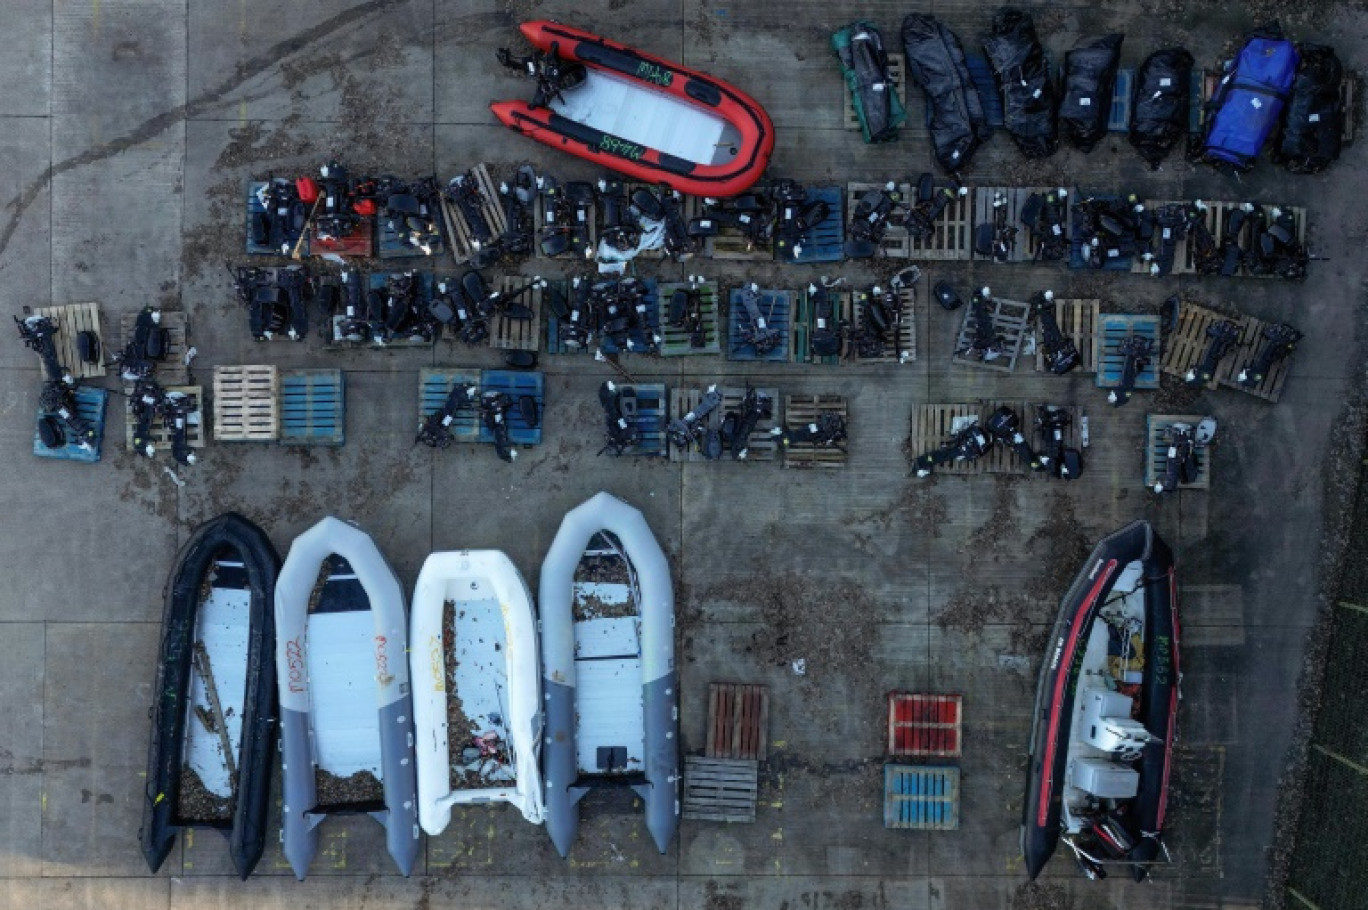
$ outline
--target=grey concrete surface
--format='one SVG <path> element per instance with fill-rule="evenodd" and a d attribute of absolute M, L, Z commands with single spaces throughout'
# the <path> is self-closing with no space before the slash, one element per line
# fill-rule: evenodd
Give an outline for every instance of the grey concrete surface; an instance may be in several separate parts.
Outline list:
<path fill-rule="evenodd" d="M 529 159 L 567 179 L 597 172 L 498 128 L 484 105 L 525 94 L 528 86 L 494 69 L 493 54 L 522 18 L 557 17 L 735 80 L 768 107 L 780 132 L 773 171 L 817 182 L 913 175 L 932 163 L 918 98 L 901 142 L 869 148 L 840 126 L 841 87 L 827 36 L 856 15 L 875 20 L 893 45 L 906 4 L 751 3 L 378 0 L 10 3 L 4 9 L 12 47 L 0 60 L 0 287 L 6 308 L 97 299 L 108 327 L 148 302 L 189 312 L 200 382 L 220 363 L 338 366 L 347 372 L 349 441 L 340 451 L 212 444 L 179 488 L 162 467 L 124 452 L 123 403 L 112 397 L 104 463 L 83 467 L 29 456 L 39 367 L 13 338 L 0 347 L 0 504 L 0 906 L 45 908 L 704 908 L 708 910 L 984 910 L 1047 907 L 1249 909 L 1262 895 L 1305 635 L 1314 618 L 1319 532 L 1339 504 L 1322 498 L 1332 439 L 1362 354 L 1363 143 L 1325 176 L 1288 178 L 1265 161 L 1240 185 L 1172 158 L 1159 172 L 1144 171 L 1122 138 L 1110 137 L 1093 153 L 1024 163 L 1003 134 L 979 152 L 970 184 L 1052 184 L 1309 205 L 1316 262 L 1306 283 L 1094 276 L 1029 265 L 927 264 L 930 274 L 1020 299 L 1040 288 L 1102 298 L 1105 310 L 1147 310 L 1173 292 L 1296 323 L 1307 335 L 1277 407 L 1222 388 L 1183 406 L 1221 418 L 1211 489 L 1156 501 L 1141 486 L 1140 439 L 1152 394 L 1114 411 L 1088 377 L 1001 376 L 948 363 L 961 316 L 918 304 L 918 361 L 898 369 L 626 359 L 638 379 L 692 387 L 719 380 L 848 397 L 851 457 L 845 471 L 809 474 L 768 464 L 675 465 L 603 458 L 594 388 L 613 373 L 588 359 L 546 357 L 546 443 L 504 466 L 487 447 L 413 448 L 419 369 L 495 366 L 496 355 L 442 343 L 431 350 L 381 353 L 251 341 L 222 265 L 242 259 L 243 181 L 296 173 L 336 156 L 357 168 L 446 177 L 483 159 L 503 167 Z M 591 795 L 571 858 L 559 860 L 542 832 L 503 809 L 458 809 L 409 881 L 393 874 L 379 827 L 365 817 L 329 820 L 309 880 L 297 884 L 273 844 L 251 882 L 235 880 L 223 841 L 210 830 L 184 836 L 159 876 L 147 876 L 137 843 L 162 588 L 178 545 L 198 523 L 228 508 L 258 520 L 284 553 L 292 537 L 328 512 L 357 521 L 375 536 L 408 585 L 433 548 L 502 547 L 534 585 L 540 560 L 565 510 L 604 488 L 642 507 L 676 568 L 684 749 L 703 749 L 706 683 L 749 680 L 771 686 L 771 744 L 754 825 L 684 824 L 670 854 L 656 854 L 630 796 Z M 1135 516 L 1153 519 L 1178 552 L 1185 610 L 1184 697 L 1170 839 L 1177 862 L 1148 886 L 1080 881 L 1063 857 L 1027 895 L 1016 841 L 1035 667 L 1059 591 L 1038 580 L 1065 544 L 1048 515 L 1071 509 L 1073 534 L 1091 540 Z M 983 398 L 1080 403 L 1090 415 L 1088 474 L 1069 487 L 1037 478 L 908 478 L 903 445 L 915 406 Z M 960 831 L 886 832 L 880 820 L 883 694 L 892 689 L 962 692 L 966 710 Z M 1055 61 L 1082 35 L 1124 30 L 1127 66 L 1165 43 L 1184 43 L 1205 66 L 1250 22 L 1240 7 L 1204 2 L 1148 6 L 1111 1 L 1033 9 Z M 728 284 L 749 278 L 796 289 L 822 273 L 870 280 L 865 266 L 752 266 L 710 262 L 640 266 L 668 278 L 699 270 Z M 1293 37 L 1332 41 L 1349 67 L 1364 67 L 1368 14 L 1320 5 L 1290 21 Z M 924 4 L 974 46 L 994 5 L 970 0 Z M 523 272 L 563 275 L 565 265 L 532 262 Z M 791 674 L 787 657 L 807 656 L 808 676 Z M 982 608 L 982 624 L 963 621 L 964 604 Z"/>

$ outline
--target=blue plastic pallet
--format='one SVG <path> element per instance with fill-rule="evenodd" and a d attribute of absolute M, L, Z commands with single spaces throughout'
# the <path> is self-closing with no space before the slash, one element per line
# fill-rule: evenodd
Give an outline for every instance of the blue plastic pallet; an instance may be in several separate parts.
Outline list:
<path fill-rule="evenodd" d="M 1135 68 L 1122 68 L 1118 70 L 1107 129 L 1111 132 L 1128 133 L 1133 99 L 1134 83 L 1136 72 Z M 1201 111 L 1203 103 L 1203 74 L 1201 70 L 1194 70 L 1191 75 L 1190 86 L 1189 132 L 1198 133 L 1201 129 Z"/>
<path fill-rule="evenodd" d="M 844 231 L 845 221 L 844 210 L 845 194 L 840 187 L 816 187 L 807 189 L 805 203 L 810 204 L 819 200 L 826 202 L 830 208 L 829 216 L 808 233 L 806 241 L 800 245 L 801 252 L 795 257 L 791 251 L 781 251 L 776 240 L 775 258 L 783 262 L 806 263 L 833 262 L 844 260 Z"/>
<path fill-rule="evenodd" d="M 958 768 L 946 766 L 924 766 L 897 764 L 885 764 L 884 769 L 884 826 L 889 829 L 954 830 L 959 828 L 959 793 L 960 773 Z"/>
<path fill-rule="evenodd" d="M 288 445 L 318 445 L 341 446 L 345 440 L 345 389 L 342 371 L 334 368 L 282 372 L 280 383 L 280 443 Z"/>
<path fill-rule="evenodd" d="M 753 346 L 742 341 L 742 330 L 748 323 L 749 317 L 741 303 L 741 289 L 734 288 L 730 292 L 730 308 L 728 338 L 728 360 L 740 361 L 787 362 L 791 337 L 792 299 L 791 292 L 761 289 L 760 309 L 768 324 L 779 331 L 781 340 L 775 349 L 762 356 L 758 355 Z"/>
<path fill-rule="evenodd" d="M 48 413 L 40 409 L 36 412 L 33 454 L 40 457 L 68 460 L 84 463 L 95 463 L 101 459 L 106 408 L 109 392 L 103 389 L 85 386 L 81 386 L 74 392 L 78 416 L 92 422 L 96 431 L 96 441 L 90 449 L 85 449 L 71 441 L 59 449 L 50 449 L 43 445 L 37 429 L 37 422 Z"/>
<path fill-rule="evenodd" d="M 537 372 L 494 370 L 484 370 L 481 375 L 480 384 L 482 393 L 498 391 L 506 393 L 514 400 L 515 407 L 508 414 L 510 440 L 515 444 L 526 445 L 539 445 L 542 440 L 541 418 L 544 414 L 545 395 L 543 373 Z M 538 422 L 536 427 L 530 427 L 523 419 L 516 405 L 519 398 L 530 395 L 537 403 Z M 480 423 L 478 441 L 493 443 L 493 434 Z"/>
<path fill-rule="evenodd" d="M 379 259 L 428 258 L 442 254 L 445 248 L 442 238 L 445 234 L 440 207 L 434 214 L 437 227 L 437 237 L 431 245 L 432 254 L 426 254 L 420 249 L 408 245 L 401 240 L 399 234 L 389 226 L 389 219 L 382 215 L 376 217 L 377 255 Z"/>
<path fill-rule="evenodd" d="M 987 122 L 992 128 L 1002 128 L 1005 123 L 1005 115 L 1002 97 L 990 64 L 985 55 L 978 52 L 966 52 L 965 56 L 968 72 L 979 93 Z M 930 124 L 930 113 L 928 105 L 928 128 Z"/>
<path fill-rule="evenodd" d="M 458 383 L 482 385 L 480 373 L 472 371 L 425 369 L 420 372 L 419 391 L 419 423 L 428 416 L 438 411 L 443 407 L 451 391 Z M 479 414 L 473 409 L 461 409 L 450 426 L 451 433 L 457 441 L 472 442 L 478 441 L 481 434 Z"/>
<path fill-rule="evenodd" d="M 666 434 L 668 403 L 666 386 L 662 383 L 646 383 L 621 385 L 624 418 L 635 427 L 639 435 L 639 443 L 622 454 L 646 457 L 665 457 L 668 453 Z"/>
<path fill-rule="evenodd" d="M 267 185 L 267 181 L 250 181 L 247 185 L 247 194 L 244 218 L 244 240 L 246 253 L 253 255 L 283 255 L 280 251 L 272 247 L 253 244 L 251 237 L 251 220 L 253 215 L 260 214 L 266 211 L 256 196 L 256 190 Z M 305 256 L 309 255 L 309 241 L 306 235 L 301 248 L 301 255 Z"/>
<path fill-rule="evenodd" d="M 1149 337 L 1153 343 L 1153 354 L 1149 363 L 1139 374 L 1135 385 L 1135 389 L 1155 389 L 1159 388 L 1160 344 L 1160 321 L 1157 315 L 1126 315 L 1104 314 L 1099 317 L 1095 330 L 1098 359 L 1096 378 L 1096 386 L 1100 388 L 1114 388 L 1119 384 L 1125 359 L 1118 349 L 1123 339 L 1131 334 Z"/>
<path fill-rule="evenodd" d="M 654 278 L 636 279 L 646 286 L 647 292 L 643 301 L 646 307 L 645 318 L 648 335 L 644 340 L 649 344 L 651 338 L 661 334 L 661 327 L 658 281 Z M 634 347 L 630 350 L 621 349 L 612 339 L 602 335 L 597 336 L 599 348 L 603 354 L 613 356 L 625 353 L 643 353 L 646 351 Z"/>

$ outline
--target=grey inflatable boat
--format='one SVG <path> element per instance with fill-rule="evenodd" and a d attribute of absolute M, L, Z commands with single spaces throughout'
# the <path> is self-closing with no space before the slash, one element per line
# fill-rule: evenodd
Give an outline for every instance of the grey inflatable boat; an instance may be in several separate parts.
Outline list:
<path fill-rule="evenodd" d="M 640 512 L 609 494 L 601 492 L 566 515 L 542 565 L 539 598 L 546 725 L 543 754 L 546 824 L 557 851 L 567 856 L 578 830 L 578 802 L 591 788 L 628 786 L 644 800 L 647 826 L 659 850 L 664 854 L 679 825 L 678 686 L 675 663 L 673 595 L 668 562 Z"/>
<path fill-rule="evenodd" d="M 387 848 L 404 876 L 411 873 L 419 848 L 412 711 L 407 654 L 407 626 L 403 588 L 371 538 L 356 527 L 329 516 L 295 539 L 278 577 L 275 592 L 276 648 L 283 764 L 283 847 L 297 878 L 303 880 L 317 848 L 319 824 L 330 814 L 366 812 L 387 828 Z"/>

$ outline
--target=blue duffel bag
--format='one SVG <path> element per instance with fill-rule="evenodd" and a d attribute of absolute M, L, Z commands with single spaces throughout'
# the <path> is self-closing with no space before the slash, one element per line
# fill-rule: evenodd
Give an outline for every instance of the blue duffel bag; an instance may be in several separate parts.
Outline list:
<path fill-rule="evenodd" d="M 1293 43 L 1283 38 L 1280 28 L 1275 24 L 1251 33 L 1208 103 L 1206 127 L 1202 148 L 1202 159 L 1220 169 L 1244 171 L 1252 166 L 1266 140 L 1278 124 L 1284 106 L 1290 95 L 1298 64 L 1298 53 Z"/>

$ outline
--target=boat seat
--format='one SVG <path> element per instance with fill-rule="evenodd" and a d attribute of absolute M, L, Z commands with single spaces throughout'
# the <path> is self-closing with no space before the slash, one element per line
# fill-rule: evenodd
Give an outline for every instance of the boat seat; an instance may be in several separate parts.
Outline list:
<path fill-rule="evenodd" d="M 619 770 L 625 770 L 627 766 L 627 748 L 623 746 L 599 746 L 597 750 L 597 767 L 600 772 L 609 773 Z"/>
<path fill-rule="evenodd" d="M 1099 798 L 1112 799 L 1128 799 L 1137 796 L 1139 784 L 1139 773 L 1132 768 L 1103 759 L 1079 758 L 1071 766 L 1070 783 L 1076 788 Z"/>

